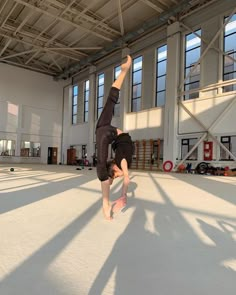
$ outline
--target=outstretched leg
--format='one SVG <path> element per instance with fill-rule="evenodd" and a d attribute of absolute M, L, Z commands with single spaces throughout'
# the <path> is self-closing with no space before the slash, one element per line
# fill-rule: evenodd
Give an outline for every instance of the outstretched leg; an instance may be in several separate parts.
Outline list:
<path fill-rule="evenodd" d="M 111 122 L 113 114 L 114 106 L 118 100 L 119 96 L 119 92 L 123 83 L 125 77 L 131 65 L 132 58 L 131 60 L 131 58 L 128 54 L 127 59 L 127 61 L 123 64 L 121 66 L 121 72 L 118 77 L 113 83 L 111 88 L 105 105 L 97 123 L 97 128 L 111 124 Z"/>

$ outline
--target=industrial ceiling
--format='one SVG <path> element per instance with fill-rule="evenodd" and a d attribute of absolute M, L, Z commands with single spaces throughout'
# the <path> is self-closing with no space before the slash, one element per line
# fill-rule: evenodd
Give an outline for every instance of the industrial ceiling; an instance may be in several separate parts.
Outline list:
<path fill-rule="evenodd" d="M 66 79 L 87 65 L 97 61 L 108 54 L 125 46 L 163 25 L 187 15 L 198 9 L 208 5 L 216 0 L 0 0 L 0 62 L 6 63 L 50 75 L 57 79 Z"/>

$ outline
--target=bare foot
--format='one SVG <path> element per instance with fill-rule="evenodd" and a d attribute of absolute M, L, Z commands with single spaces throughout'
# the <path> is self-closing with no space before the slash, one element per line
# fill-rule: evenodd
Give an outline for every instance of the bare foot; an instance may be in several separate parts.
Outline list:
<path fill-rule="evenodd" d="M 103 206 L 103 214 L 105 219 L 107 220 L 111 220 L 113 219 L 112 216 L 112 206 L 110 205 L 106 206 Z"/>
<path fill-rule="evenodd" d="M 127 54 L 127 61 L 121 65 L 121 69 L 123 72 L 127 72 L 129 69 L 131 65 L 132 59 L 129 54 L 128 56 Z"/>
<path fill-rule="evenodd" d="M 122 196 L 113 202 L 112 203 L 112 212 L 116 213 L 122 210 L 127 204 L 127 196 Z"/>

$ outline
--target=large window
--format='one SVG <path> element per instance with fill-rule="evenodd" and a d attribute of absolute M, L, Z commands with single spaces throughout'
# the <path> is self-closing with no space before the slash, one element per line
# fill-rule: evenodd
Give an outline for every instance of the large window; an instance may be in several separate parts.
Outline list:
<path fill-rule="evenodd" d="M 181 152 L 181 159 L 183 159 L 193 147 L 197 142 L 197 138 L 193 138 L 189 139 L 182 139 Z M 197 160 L 198 158 L 198 152 L 197 147 L 189 156 L 187 159 L 188 160 Z"/>
<path fill-rule="evenodd" d="M 88 122 L 89 105 L 89 80 L 86 80 L 84 83 L 84 116 L 83 120 L 84 122 Z"/>
<path fill-rule="evenodd" d="M 158 48 L 157 51 L 157 55 L 156 74 L 156 106 L 160 107 L 165 105 L 166 91 L 166 79 L 167 59 L 167 45 L 165 45 L 163 46 Z"/>
<path fill-rule="evenodd" d="M 228 55 L 224 55 L 223 60 L 224 67 L 223 68 L 223 80 L 225 81 L 233 79 L 236 79 L 236 61 L 235 63 L 236 57 L 236 14 L 234 14 L 225 27 L 224 34 L 224 52 Z M 223 91 L 225 92 L 232 91 L 236 90 L 236 84 L 232 85 L 231 85 L 223 87 Z M 225 18 L 225 22 L 227 22 L 229 18 Z"/>
<path fill-rule="evenodd" d="M 40 157 L 41 153 L 41 148 L 40 143 L 31 142 L 27 141 L 22 141 L 21 144 L 21 156 L 24 157 Z"/>
<path fill-rule="evenodd" d="M 190 91 L 200 87 L 200 64 L 198 64 L 195 68 L 194 65 L 199 59 L 201 55 L 201 30 L 198 30 L 194 32 L 196 33 L 191 33 L 185 36 L 185 78 L 188 78 L 185 80 L 184 89 L 186 91 Z M 184 99 L 185 100 L 193 99 L 199 97 L 199 92 L 191 92 L 193 93 L 189 93 L 185 94 Z"/>
<path fill-rule="evenodd" d="M 97 94 L 97 117 L 98 119 L 103 109 L 104 90 L 104 73 L 102 73 L 98 75 L 98 79 Z"/>
<path fill-rule="evenodd" d="M 73 86 L 72 99 L 72 124 L 77 124 L 77 115 L 78 99 L 78 86 Z"/>
<path fill-rule="evenodd" d="M 221 142 L 235 157 L 236 155 L 236 136 L 225 136 L 221 137 Z M 221 146 L 220 151 L 220 160 L 232 160 L 232 158 Z"/>
<path fill-rule="evenodd" d="M 132 77 L 132 93 L 131 110 L 132 112 L 136 112 L 141 110 L 141 104 L 142 86 L 142 56 L 141 56 L 134 59 L 133 58 Z"/>
<path fill-rule="evenodd" d="M 14 156 L 15 154 L 15 141 L 13 140 L 0 140 L 0 155 L 3 156 Z"/>
<path fill-rule="evenodd" d="M 120 98 L 119 98 L 114 108 L 114 116 L 120 116 Z M 116 66 L 114 69 L 114 82 L 117 79 L 121 71 L 121 66 L 119 65 L 120 66 Z"/>

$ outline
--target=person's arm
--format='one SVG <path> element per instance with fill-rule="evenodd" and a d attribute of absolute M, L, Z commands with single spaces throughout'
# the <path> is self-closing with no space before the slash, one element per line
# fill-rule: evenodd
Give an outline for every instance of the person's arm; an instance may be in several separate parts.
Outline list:
<path fill-rule="evenodd" d="M 128 167 L 126 159 L 122 159 L 121 164 L 121 168 L 123 172 L 123 178 L 124 176 L 123 181 L 122 192 L 122 196 L 125 196 L 127 193 L 128 188 L 130 181 L 128 171 Z"/>

